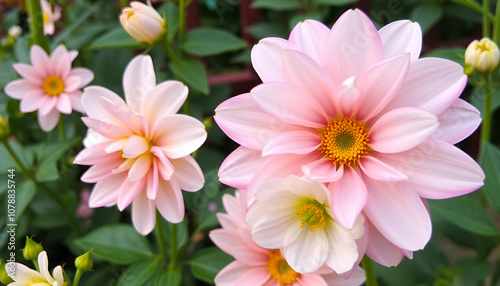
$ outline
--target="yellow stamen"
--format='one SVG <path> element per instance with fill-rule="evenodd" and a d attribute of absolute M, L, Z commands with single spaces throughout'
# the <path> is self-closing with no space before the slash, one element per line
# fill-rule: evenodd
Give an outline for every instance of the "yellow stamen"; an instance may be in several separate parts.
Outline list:
<path fill-rule="evenodd" d="M 271 276 L 271 278 L 276 280 L 282 285 L 289 285 L 295 282 L 299 279 L 300 274 L 296 272 L 290 267 L 286 261 L 282 256 L 280 250 L 275 250 L 270 253 L 267 267 Z"/>
<path fill-rule="evenodd" d="M 43 16 L 43 23 L 45 24 L 49 22 L 49 16 L 48 15 L 44 13 Z"/>
<path fill-rule="evenodd" d="M 325 212 L 324 206 L 315 201 L 314 202 L 303 204 L 297 212 L 296 212 L 295 216 L 300 217 L 301 221 L 301 229 L 306 224 L 310 226 L 310 231 L 313 232 L 319 227 L 325 227 L 325 220 L 327 215 Z"/>
<path fill-rule="evenodd" d="M 343 164 L 350 166 L 357 163 L 358 160 L 363 156 L 368 154 L 369 133 L 366 127 L 361 123 L 353 119 L 343 117 L 339 119 L 330 121 L 326 127 L 320 130 L 319 136 L 322 140 L 319 149 L 328 159 L 338 166 Z"/>
<path fill-rule="evenodd" d="M 58 76 L 48 76 L 44 81 L 42 87 L 45 93 L 51 96 L 57 96 L 63 92 L 65 87 L 64 84 L 63 80 Z"/>

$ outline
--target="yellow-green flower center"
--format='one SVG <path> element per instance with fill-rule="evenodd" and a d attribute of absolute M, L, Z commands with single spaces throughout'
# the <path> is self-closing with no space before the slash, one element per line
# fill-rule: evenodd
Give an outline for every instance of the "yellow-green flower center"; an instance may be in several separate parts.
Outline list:
<path fill-rule="evenodd" d="M 301 228 L 303 228 L 306 224 L 310 227 L 310 231 L 313 232 L 320 227 L 324 228 L 328 214 L 326 213 L 325 206 L 316 201 L 306 203 L 302 204 L 298 211 L 295 213 L 295 217 L 299 217 L 301 220 Z"/>
<path fill-rule="evenodd" d="M 43 23 L 45 24 L 49 22 L 49 18 L 48 14 L 44 13 L 43 14 Z"/>
<path fill-rule="evenodd" d="M 300 274 L 296 272 L 290 267 L 286 261 L 282 256 L 280 250 L 275 250 L 270 253 L 268 262 L 267 267 L 271 276 L 271 278 L 276 280 L 282 285 L 289 285 L 295 282 L 299 279 Z"/>
<path fill-rule="evenodd" d="M 342 117 L 342 118 L 330 121 L 327 126 L 320 130 L 321 145 L 319 149 L 328 159 L 338 166 L 343 164 L 350 166 L 357 163 L 360 158 L 368 153 L 369 133 L 364 124 L 350 118 Z"/>
<path fill-rule="evenodd" d="M 48 76 L 44 81 L 42 87 L 44 91 L 47 95 L 53 96 L 57 96 L 63 92 L 65 87 L 64 84 L 63 80 L 58 76 Z"/>

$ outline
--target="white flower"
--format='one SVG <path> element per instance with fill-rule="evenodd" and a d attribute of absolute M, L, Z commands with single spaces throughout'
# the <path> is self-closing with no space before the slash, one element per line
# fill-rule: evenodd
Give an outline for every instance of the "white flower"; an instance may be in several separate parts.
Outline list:
<path fill-rule="evenodd" d="M 42 251 L 38 256 L 38 261 L 40 272 L 27 267 L 25 265 L 15 262 L 15 273 L 11 273 L 11 268 L 6 266 L 6 270 L 9 275 L 15 282 L 9 284 L 8 286 L 22 286 L 33 285 L 42 286 L 47 285 L 58 286 L 62 286 L 64 282 L 64 277 L 62 267 L 60 266 L 55 267 L 53 271 L 53 276 L 51 276 L 48 270 L 48 259 L 46 251 Z"/>
<path fill-rule="evenodd" d="M 351 270 L 358 259 L 358 251 L 355 239 L 360 238 L 363 234 L 363 224 L 364 220 L 360 215 L 351 230 L 346 230 L 336 222 L 330 207 L 330 195 L 327 189 L 323 184 L 304 178 L 290 176 L 285 179 L 276 179 L 268 181 L 259 186 L 256 193 L 257 201 L 250 209 L 246 218 L 248 224 L 252 231 L 253 240 L 262 247 L 273 249 L 284 248 L 284 256 L 289 265 L 296 271 L 300 273 L 308 273 L 318 270 L 324 263 L 340 274 Z"/>
<path fill-rule="evenodd" d="M 62 8 L 61 7 L 57 5 L 54 7 L 54 11 L 52 11 L 52 8 L 50 4 L 47 0 L 41 0 L 40 2 L 43 15 L 44 34 L 46 35 L 50 35 L 54 34 L 55 28 L 54 22 L 60 19 L 61 17 L 61 12 Z"/>
<path fill-rule="evenodd" d="M 466 65 L 471 66 L 478 71 L 482 72 L 486 71 L 490 71 L 494 70 L 497 66 L 499 62 L 500 58 L 500 54 L 498 46 L 494 42 L 487 38 L 482 38 L 480 41 L 476 40 L 470 43 L 467 48 L 465 54 L 465 61 Z"/>

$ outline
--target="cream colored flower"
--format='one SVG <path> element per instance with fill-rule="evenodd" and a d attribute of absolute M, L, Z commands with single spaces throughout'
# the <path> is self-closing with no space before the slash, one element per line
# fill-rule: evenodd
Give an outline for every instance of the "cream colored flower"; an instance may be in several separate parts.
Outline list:
<path fill-rule="evenodd" d="M 62 286 L 64 282 L 64 277 L 62 267 L 60 266 L 55 267 L 51 276 L 48 270 L 48 260 L 47 253 L 44 251 L 38 255 L 38 261 L 40 272 L 27 267 L 26 266 L 16 262 L 15 265 L 15 273 L 11 273 L 11 268 L 6 266 L 6 270 L 9 275 L 15 282 L 9 284 L 8 286 L 16 286 L 37 285 L 41 286 L 43 285 Z"/>
<path fill-rule="evenodd" d="M 41 0 L 40 2 L 42 10 L 43 16 L 44 34 L 46 35 L 50 35 L 54 34 L 55 28 L 54 22 L 60 19 L 61 17 L 61 7 L 56 5 L 53 11 L 52 12 L 52 8 L 50 4 L 47 0 Z"/>
<path fill-rule="evenodd" d="M 134 38 L 138 41 L 150 44 L 158 40 L 162 36 L 165 31 L 165 21 L 157 11 L 150 5 L 146 5 L 140 2 L 134 2 L 130 3 L 131 7 L 124 8 L 120 17 L 120 21 L 124 29 Z"/>
<path fill-rule="evenodd" d="M 465 62 L 467 66 L 472 66 L 476 70 L 480 72 L 489 71 L 494 70 L 497 66 L 499 62 L 500 58 L 500 54 L 498 46 L 494 42 L 487 38 L 484 38 L 479 41 L 477 39 L 470 43 L 466 50 L 465 55 Z"/>

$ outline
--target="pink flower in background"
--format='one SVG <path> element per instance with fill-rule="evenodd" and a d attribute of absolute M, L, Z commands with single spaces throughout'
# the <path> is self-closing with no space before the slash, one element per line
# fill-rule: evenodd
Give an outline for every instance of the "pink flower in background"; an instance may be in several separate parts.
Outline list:
<path fill-rule="evenodd" d="M 305 176 L 326 184 L 330 192 L 332 213 L 338 223 L 347 229 L 351 228 L 362 211 L 377 230 L 392 244 L 401 249 L 411 251 L 422 249 L 429 240 L 432 228 L 430 217 L 423 199 L 442 199 L 466 194 L 483 186 L 484 173 L 475 161 L 453 145 L 470 135 L 480 123 L 479 112 L 469 104 L 458 98 L 467 81 L 461 66 L 448 60 L 437 58 L 419 58 L 422 37 L 419 25 L 408 21 L 397 21 L 377 30 L 367 16 L 359 10 L 349 10 L 341 16 L 331 29 L 316 21 L 307 20 L 298 24 L 293 30 L 288 40 L 277 38 L 264 38 L 252 49 L 252 63 L 263 82 L 247 93 L 229 99 L 217 107 L 215 120 L 224 132 L 241 146 L 226 158 L 219 171 L 220 181 L 236 188 L 249 189 L 251 197 L 260 184 L 272 178 L 283 178 L 289 175 Z"/>
<path fill-rule="evenodd" d="M 77 209 L 77 216 L 78 216 L 85 219 L 91 217 L 95 210 L 92 208 L 90 208 L 88 204 L 90 196 L 90 190 L 84 189 L 80 194 L 80 201 L 79 205 Z"/>
<path fill-rule="evenodd" d="M 188 96 L 188 88 L 179 81 L 166 81 L 157 85 L 151 57 L 141 55 L 135 57 L 126 68 L 123 79 L 123 85 L 126 101 L 113 92 L 103 87 L 93 86 L 86 88 L 83 98 L 83 105 L 88 116 L 81 119 L 90 128 L 85 142 L 86 148 L 75 157 L 74 164 L 92 165 L 80 179 L 86 183 L 95 183 L 89 201 L 89 206 L 94 208 L 116 204 L 121 212 L 132 202 L 132 221 L 137 231 L 144 235 L 151 232 L 155 225 L 155 212 L 157 207 L 164 218 L 173 223 L 182 222 L 184 215 L 184 205 L 181 189 L 191 192 L 199 190 L 204 185 L 204 176 L 196 161 L 189 155 L 200 147 L 206 139 L 207 135 L 203 124 L 196 119 L 186 115 L 176 114 Z"/>
<path fill-rule="evenodd" d="M 26 113 L 38 110 L 38 120 L 42 129 L 47 132 L 53 129 L 57 124 L 60 117 L 60 113 L 69 114 L 74 110 L 79 112 L 83 112 L 83 107 L 81 101 L 83 92 L 80 89 L 90 83 L 94 77 L 93 73 L 87 68 L 71 68 L 71 62 L 79 55 L 77 51 L 68 51 L 64 46 L 60 45 L 51 53 L 50 58 L 47 54 L 40 46 L 33 45 L 30 51 L 31 65 L 23 63 L 14 63 L 13 67 L 22 78 L 8 83 L 5 87 L 5 93 L 9 96 L 15 99 L 21 100 L 20 107 L 21 112 Z"/>
<path fill-rule="evenodd" d="M 235 196 L 224 195 L 223 202 L 227 214 L 218 213 L 217 216 L 222 228 L 210 231 L 210 237 L 215 244 L 225 252 L 235 257 L 236 260 L 232 262 L 219 272 L 215 279 L 216 286 L 228 286 L 239 285 L 258 286 L 301 285 L 305 286 L 314 285 L 340 285 L 344 286 L 355 285 L 361 285 L 365 280 L 364 271 L 357 266 L 348 280 L 324 266 L 314 272 L 305 274 L 297 272 L 290 267 L 279 249 L 268 249 L 260 247 L 252 240 L 252 236 L 245 223 L 245 217 L 248 211 L 246 190 L 236 191 Z"/>
<path fill-rule="evenodd" d="M 56 5 L 53 11 L 51 5 L 47 0 L 41 0 L 40 2 L 43 15 L 44 34 L 46 35 L 50 35 L 54 34 L 55 28 L 54 22 L 59 20 L 61 18 L 61 14 L 62 8 L 58 5 Z"/>

